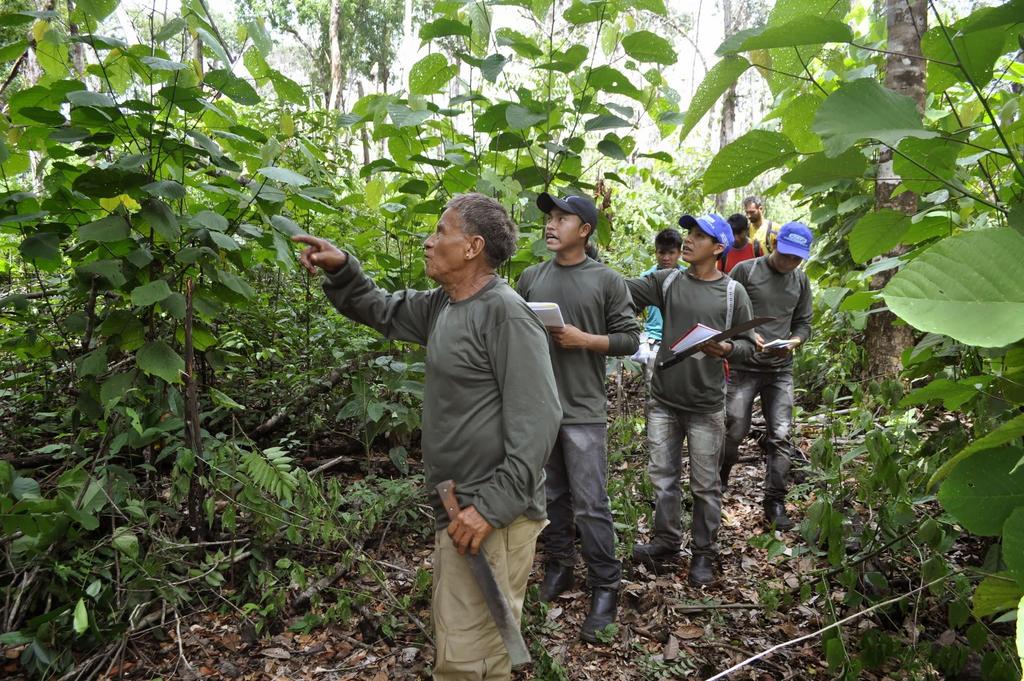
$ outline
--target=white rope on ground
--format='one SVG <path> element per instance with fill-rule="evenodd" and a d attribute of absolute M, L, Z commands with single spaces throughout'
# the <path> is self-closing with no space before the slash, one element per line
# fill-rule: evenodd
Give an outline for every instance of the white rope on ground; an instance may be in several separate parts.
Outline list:
<path fill-rule="evenodd" d="M 833 628 L 840 626 L 888 605 L 895 603 L 930 587 L 951 577 L 958 573 L 954 572 L 936 579 L 909 592 L 872 606 L 831 624 L 819 630 L 792 640 L 781 643 L 750 657 L 731 667 L 707 679 L 706 681 L 716 681 L 724 678 L 736 671 L 758 660 L 768 656 L 774 652 L 818 636 Z"/>

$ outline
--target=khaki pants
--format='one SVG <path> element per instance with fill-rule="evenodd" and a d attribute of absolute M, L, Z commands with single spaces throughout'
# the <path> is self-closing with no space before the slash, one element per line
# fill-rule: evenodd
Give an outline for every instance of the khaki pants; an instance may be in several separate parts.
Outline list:
<path fill-rule="evenodd" d="M 433 559 L 433 585 L 432 614 L 437 647 L 433 678 L 437 681 L 491 681 L 511 679 L 511 662 L 496 626 L 464 556 L 460 556 L 446 530 L 436 532 Z M 509 602 L 517 622 L 521 621 L 526 588 L 534 557 L 536 540 L 546 521 L 537 521 L 521 516 L 505 528 L 495 529 L 484 542 L 482 549 L 499 585 Z"/>

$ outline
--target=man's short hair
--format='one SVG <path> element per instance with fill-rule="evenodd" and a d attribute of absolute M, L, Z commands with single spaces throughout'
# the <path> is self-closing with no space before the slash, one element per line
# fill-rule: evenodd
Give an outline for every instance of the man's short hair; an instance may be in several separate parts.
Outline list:
<path fill-rule="evenodd" d="M 740 213 L 734 213 L 727 218 L 727 221 L 730 225 L 734 234 L 738 232 L 747 233 L 749 232 L 749 221 L 747 217 Z"/>
<path fill-rule="evenodd" d="M 764 203 L 762 197 L 755 195 L 750 195 L 743 199 L 742 205 L 745 209 L 749 205 L 753 204 L 759 207 L 763 207 Z"/>
<path fill-rule="evenodd" d="M 459 215 L 462 228 L 466 234 L 481 236 L 484 240 L 484 253 L 488 263 L 496 269 L 515 253 L 518 231 L 504 207 L 497 201 L 480 193 L 474 192 L 455 195 L 446 205 L 446 210 L 453 210 Z"/>
<path fill-rule="evenodd" d="M 681 249 L 683 241 L 682 237 L 679 231 L 673 228 L 667 228 L 660 231 L 655 238 L 655 247 L 656 251 L 665 251 Z"/>

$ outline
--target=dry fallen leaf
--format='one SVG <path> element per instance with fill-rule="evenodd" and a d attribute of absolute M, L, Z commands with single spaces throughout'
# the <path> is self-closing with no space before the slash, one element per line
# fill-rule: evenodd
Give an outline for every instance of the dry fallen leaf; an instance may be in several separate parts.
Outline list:
<path fill-rule="evenodd" d="M 674 634 L 681 639 L 686 640 L 692 640 L 704 637 L 705 632 L 704 628 L 698 625 L 683 625 L 675 630 Z"/>
<path fill-rule="evenodd" d="M 674 660 L 679 655 L 679 644 L 678 639 L 674 636 L 670 635 L 663 649 L 663 658 L 666 662 Z"/>
<path fill-rule="evenodd" d="M 287 660 L 291 658 L 291 654 L 283 648 L 274 647 L 262 650 L 260 654 L 265 657 L 276 659 Z"/>

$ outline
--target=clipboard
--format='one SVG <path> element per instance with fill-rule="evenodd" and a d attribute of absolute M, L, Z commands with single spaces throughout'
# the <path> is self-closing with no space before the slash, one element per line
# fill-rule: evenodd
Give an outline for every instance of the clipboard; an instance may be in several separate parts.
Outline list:
<path fill-rule="evenodd" d="M 705 342 L 726 340 L 778 318 L 774 317 L 755 317 L 749 321 L 734 326 L 710 338 Z M 674 355 L 668 359 L 658 363 L 658 368 L 665 369 L 673 366 L 688 357 L 699 352 L 699 346 L 695 346 Z"/>

